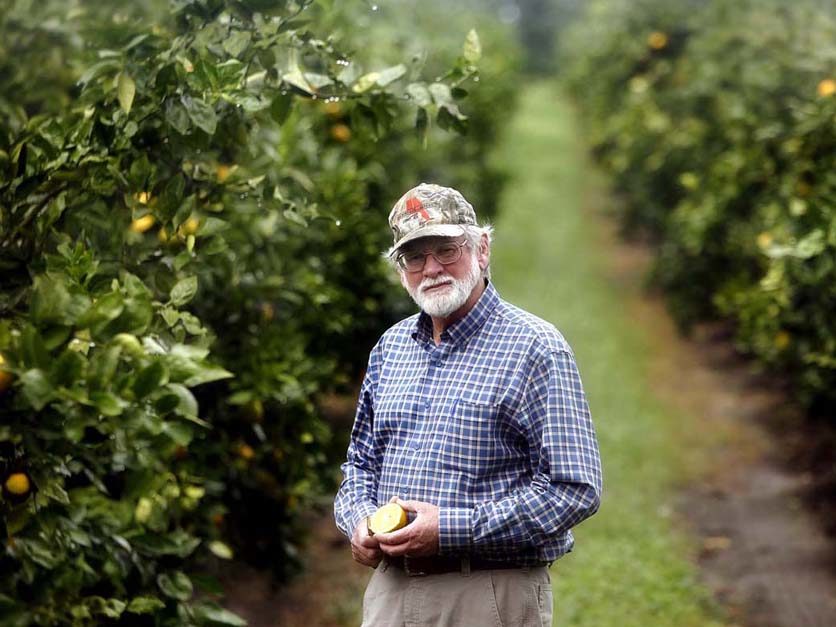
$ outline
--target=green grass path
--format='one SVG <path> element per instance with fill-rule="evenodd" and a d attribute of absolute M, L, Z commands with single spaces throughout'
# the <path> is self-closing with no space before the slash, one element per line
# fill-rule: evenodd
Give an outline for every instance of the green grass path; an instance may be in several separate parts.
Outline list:
<path fill-rule="evenodd" d="M 576 528 L 576 549 L 553 566 L 555 597 L 555 625 L 562 627 L 678 627 L 719 625 L 723 623 L 707 592 L 698 584 L 696 566 L 692 563 L 693 541 L 676 528 L 670 507 L 677 483 L 685 473 L 675 421 L 687 419 L 664 407 L 653 395 L 643 345 L 649 330 L 636 329 L 625 313 L 624 295 L 611 288 L 603 269 L 606 255 L 593 223 L 583 209 L 591 194 L 602 185 L 585 153 L 580 127 L 572 109 L 552 86 L 535 83 L 523 90 L 519 109 L 499 154 L 512 176 L 501 203 L 492 262 L 494 280 L 504 298 L 556 324 L 574 348 L 600 440 L 605 484 L 603 503 L 597 515 Z"/>

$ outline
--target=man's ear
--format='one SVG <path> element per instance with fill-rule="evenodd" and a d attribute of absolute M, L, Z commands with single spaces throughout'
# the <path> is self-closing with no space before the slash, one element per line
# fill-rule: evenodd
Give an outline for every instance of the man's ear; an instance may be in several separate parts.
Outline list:
<path fill-rule="evenodd" d="M 490 243 L 487 234 L 482 234 L 479 245 L 478 259 L 481 270 L 485 270 L 489 264 L 490 254 Z"/>

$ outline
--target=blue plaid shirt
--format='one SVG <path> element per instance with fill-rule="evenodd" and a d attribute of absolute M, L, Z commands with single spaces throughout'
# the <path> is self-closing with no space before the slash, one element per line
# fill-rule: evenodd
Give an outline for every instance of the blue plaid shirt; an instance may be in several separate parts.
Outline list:
<path fill-rule="evenodd" d="M 473 310 L 443 332 L 438 347 L 433 341 L 431 320 L 424 312 L 408 318 L 388 329 L 371 352 L 345 462 L 342 466 L 344 477 L 334 504 L 337 525 L 349 538 L 357 524 L 394 496 L 433 503 L 439 507 L 440 554 L 469 554 L 491 559 L 530 563 L 551 562 L 573 548 L 572 527 L 597 511 L 601 488 L 601 466 L 595 433 L 571 348 L 552 325 L 502 300 L 490 282 Z"/>

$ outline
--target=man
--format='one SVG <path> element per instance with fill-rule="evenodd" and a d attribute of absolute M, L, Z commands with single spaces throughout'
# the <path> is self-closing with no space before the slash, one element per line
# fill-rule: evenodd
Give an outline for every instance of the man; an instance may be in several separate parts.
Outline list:
<path fill-rule="evenodd" d="M 489 279 L 491 227 L 478 227 L 473 207 L 456 190 L 424 183 L 406 193 L 395 205 L 388 219 L 395 241 L 387 256 L 399 270 L 401 282 L 422 311 L 387 330 L 370 354 L 335 507 L 336 524 L 350 539 L 355 561 L 376 568 L 364 594 L 364 626 L 551 626 L 552 594 L 548 566 L 573 547 L 572 527 L 598 510 L 601 486 L 600 459 L 594 430 L 572 351 L 560 333 L 550 324 L 503 301 Z M 410 524 L 395 532 L 370 535 L 366 518 L 387 501 L 397 502 L 410 514 Z"/>

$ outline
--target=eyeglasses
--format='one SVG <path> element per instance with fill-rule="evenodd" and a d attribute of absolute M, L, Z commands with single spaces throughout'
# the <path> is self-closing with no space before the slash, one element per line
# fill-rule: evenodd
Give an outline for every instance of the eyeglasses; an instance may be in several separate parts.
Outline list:
<path fill-rule="evenodd" d="M 466 240 L 463 242 L 447 242 L 438 244 L 429 249 L 407 251 L 399 255 L 396 260 L 397 264 L 404 270 L 411 272 L 415 272 L 423 270 L 427 255 L 432 255 L 437 262 L 442 265 L 448 265 L 454 263 L 460 259 L 462 255 L 462 250 L 467 244 Z"/>

